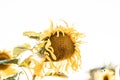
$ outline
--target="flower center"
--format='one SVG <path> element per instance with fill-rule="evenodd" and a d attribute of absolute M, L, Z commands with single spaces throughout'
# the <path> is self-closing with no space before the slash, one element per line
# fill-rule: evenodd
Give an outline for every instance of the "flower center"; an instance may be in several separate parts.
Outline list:
<path fill-rule="evenodd" d="M 75 50 L 75 47 L 73 42 L 70 37 L 66 34 L 63 36 L 63 35 L 60 31 L 59 33 L 59 37 L 57 37 L 57 33 L 56 33 L 50 37 L 51 45 L 53 47 L 55 56 L 57 57 L 57 60 L 55 61 L 57 61 L 69 58 L 72 56 Z"/>
<path fill-rule="evenodd" d="M 103 80 L 109 80 L 108 76 L 106 74 L 103 78 Z"/>
<path fill-rule="evenodd" d="M 0 54 L 0 60 L 5 60 L 10 59 L 10 56 L 3 52 L 3 53 Z M 4 65 L 0 64 L 0 70 L 3 70 L 9 67 L 9 65 Z"/>

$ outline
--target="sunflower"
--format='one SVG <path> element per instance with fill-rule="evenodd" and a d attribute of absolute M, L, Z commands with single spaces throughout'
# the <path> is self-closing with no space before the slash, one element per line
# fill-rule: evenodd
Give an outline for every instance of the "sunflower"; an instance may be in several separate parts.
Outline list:
<path fill-rule="evenodd" d="M 69 69 L 73 71 L 77 71 L 80 68 L 81 64 L 81 56 L 79 48 L 79 44 L 83 43 L 82 42 L 82 41 L 78 39 L 81 38 L 85 35 L 82 33 L 80 33 L 77 31 L 72 27 L 68 27 L 68 26 L 67 22 L 64 21 L 66 25 L 67 26 L 58 25 L 55 27 L 53 27 L 53 24 L 51 20 L 50 29 L 46 30 L 43 32 L 41 32 L 39 36 L 38 36 L 39 32 L 38 35 L 37 33 L 32 32 L 33 33 L 34 33 L 34 35 L 33 35 L 29 33 L 32 33 L 30 32 L 24 32 L 24 35 L 30 37 L 31 39 L 31 37 L 39 37 L 39 43 L 32 49 L 35 50 L 36 50 L 42 59 L 35 67 L 35 73 L 38 73 L 38 69 L 41 68 L 43 69 L 41 70 L 47 70 L 44 68 L 50 69 L 54 69 L 56 73 L 57 72 L 68 72 Z M 43 67 L 39 66 L 42 65 L 43 65 Z M 35 35 L 35 33 L 37 35 L 35 36 Z"/>
<path fill-rule="evenodd" d="M 12 64 L 0 64 L 0 77 L 6 77 L 16 73 L 16 69 L 14 68 Z M 12 55 L 9 54 L 11 53 L 4 50 L 2 51 L 0 51 L 0 61 L 3 60 L 8 60 L 12 59 Z"/>
<path fill-rule="evenodd" d="M 91 76 L 91 79 L 88 80 L 114 80 L 115 78 L 115 70 L 110 68 L 102 67 L 103 68 L 99 68 L 91 70 L 91 74 L 90 72 Z"/>

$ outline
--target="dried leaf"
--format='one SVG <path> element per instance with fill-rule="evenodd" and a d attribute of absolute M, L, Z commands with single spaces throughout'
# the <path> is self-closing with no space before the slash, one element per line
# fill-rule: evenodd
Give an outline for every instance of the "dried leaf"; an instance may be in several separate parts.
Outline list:
<path fill-rule="evenodd" d="M 17 80 L 14 78 L 16 78 L 18 74 L 19 73 L 15 74 L 5 79 L 2 80 Z"/>
<path fill-rule="evenodd" d="M 32 31 L 28 31 L 23 33 L 24 36 L 28 36 L 29 38 L 36 39 L 40 39 L 40 34 L 42 33 L 37 33 Z"/>
<path fill-rule="evenodd" d="M 18 64 L 18 59 L 14 59 L 10 60 L 0 60 L 0 65 L 4 65 L 13 63 L 14 64 Z"/>
<path fill-rule="evenodd" d="M 68 76 L 62 72 L 51 72 L 44 75 L 47 76 L 54 76 L 64 78 L 68 78 Z"/>
<path fill-rule="evenodd" d="M 31 57 L 29 57 L 25 59 L 20 65 L 20 66 L 29 67 L 29 66 L 31 62 L 30 58 L 31 60 Z"/>
<path fill-rule="evenodd" d="M 23 44 L 23 45 L 15 47 L 13 50 L 14 57 L 15 56 L 17 56 L 24 52 L 24 51 L 32 49 L 30 48 L 32 47 L 28 44 Z"/>

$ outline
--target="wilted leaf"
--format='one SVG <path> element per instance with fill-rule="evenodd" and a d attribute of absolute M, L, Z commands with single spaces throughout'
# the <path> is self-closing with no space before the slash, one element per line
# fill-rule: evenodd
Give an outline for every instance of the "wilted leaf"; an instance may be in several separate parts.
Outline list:
<path fill-rule="evenodd" d="M 31 61 L 30 62 L 30 57 L 26 58 L 20 65 L 20 66 L 29 67 L 29 65 Z"/>
<path fill-rule="evenodd" d="M 24 52 L 24 51 L 32 49 L 30 48 L 32 47 L 28 44 L 23 44 L 23 45 L 15 47 L 13 50 L 14 57 L 15 56 L 17 56 Z"/>
<path fill-rule="evenodd" d="M 4 65 L 14 63 L 12 64 L 17 64 L 18 63 L 18 59 L 13 59 L 11 60 L 0 60 L 0 65 Z"/>
<path fill-rule="evenodd" d="M 17 80 L 14 78 L 16 78 L 18 74 L 15 74 L 5 79 L 2 80 Z"/>
<path fill-rule="evenodd" d="M 28 36 L 29 38 L 36 39 L 40 39 L 40 34 L 42 33 L 37 33 L 32 31 L 28 31 L 23 33 L 24 36 Z"/>
<path fill-rule="evenodd" d="M 44 75 L 46 76 L 54 76 L 64 78 L 68 78 L 68 76 L 62 72 L 49 72 Z"/>
<path fill-rule="evenodd" d="M 49 39 L 49 37 L 46 37 L 41 40 L 44 40 L 45 41 Z"/>

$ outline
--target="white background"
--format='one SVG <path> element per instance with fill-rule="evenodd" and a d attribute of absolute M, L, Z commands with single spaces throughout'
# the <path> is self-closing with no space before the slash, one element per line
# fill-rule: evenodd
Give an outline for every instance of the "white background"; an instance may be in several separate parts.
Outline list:
<path fill-rule="evenodd" d="M 0 0 L 0 49 L 5 49 L 10 50 L 15 46 L 23 43 L 28 41 L 29 42 L 28 38 L 25 37 L 21 34 L 25 31 L 42 31 L 49 28 L 49 23 L 48 18 L 52 19 L 55 24 L 60 20 L 58 19 L 62 19 L 68 22 L 69 25 L 75 24 L 75 29 L 77 29 L 77 31 L 82 32 L 86 34 L 86 37 L 82 40 L 84 40 L 88 43 L 82 44 L 81 49 L 82 60 L 83 62 L 82 67 L 84 71 L 96 66 L 100 66 L 102 65 L 111 63 L 116 65 L 120 64 L 120 60 L 119 56 L 120 52 L 120 6 L 120 0 Z M 79 73 L 79 78 L 82 78 Z M 76 76 L 77 74 L 73 76 L 75 77 Z M 74 79 L 76 78 L 71 77 Z M 77 77 L 76 80 L 78 79 L 79 80 Z"/>

